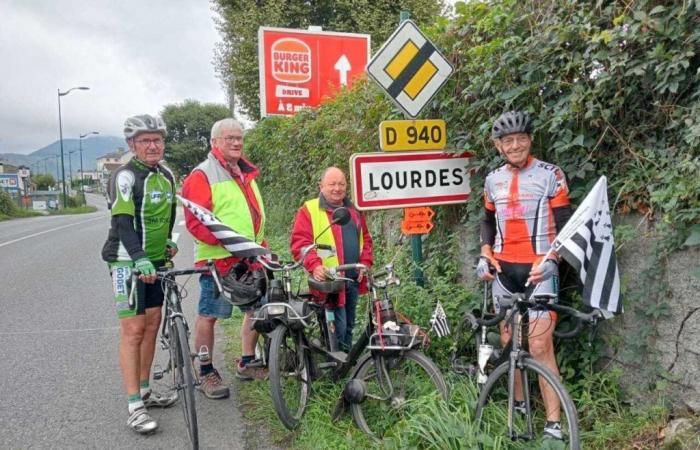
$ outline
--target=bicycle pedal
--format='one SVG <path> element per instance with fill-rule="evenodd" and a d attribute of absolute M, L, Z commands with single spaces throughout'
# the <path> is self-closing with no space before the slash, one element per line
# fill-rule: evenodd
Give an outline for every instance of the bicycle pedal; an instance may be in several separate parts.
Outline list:
<path fill-rule="evenodd" d="M 328 355 L 335 360 L 341 363 L 345 363 L 347 360 L 347 355 L 345 352 L 339 351 L 335 351 L 337 352 L 328 352 Z"/>
<path fill-rule="evenodd" d="M 334 361 L 330 361 L 332 362 L 326 362 L 318 363 L 317 366 L 319 369 L 334 368 L 338 366 L 338 363 Z"/>

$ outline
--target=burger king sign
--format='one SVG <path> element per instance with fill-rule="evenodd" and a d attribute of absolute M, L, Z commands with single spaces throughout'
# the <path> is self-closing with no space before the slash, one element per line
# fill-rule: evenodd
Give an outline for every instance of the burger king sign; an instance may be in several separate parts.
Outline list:
<path fill-rule="evenodd" d="M 370 35 L 260 27 L 259 32 L 259 60 L 261 116 L 280 115 L 292 115 L 303 108 L 319 106 L 324 99 L 333 97 L 342 86 L 350 87 L 357 76 L 364 74 L 365 68 L 369 59 L 370 43 Z"/>

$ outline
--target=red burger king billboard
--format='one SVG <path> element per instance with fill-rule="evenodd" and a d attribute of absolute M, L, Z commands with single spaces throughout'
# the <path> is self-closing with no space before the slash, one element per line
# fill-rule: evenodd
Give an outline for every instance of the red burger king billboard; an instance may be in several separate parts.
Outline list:
<path fill-rule="evenodd" d="M 293 115 L 301 109 L 320 105 L 324 99 L 333 97 L 342 85 L 350 87 L 358 76 L 363 75 L 370 56 L 370 35 L 346 33 L 260 27 L 258 35 L 261 116 L 282 115 Z"/>

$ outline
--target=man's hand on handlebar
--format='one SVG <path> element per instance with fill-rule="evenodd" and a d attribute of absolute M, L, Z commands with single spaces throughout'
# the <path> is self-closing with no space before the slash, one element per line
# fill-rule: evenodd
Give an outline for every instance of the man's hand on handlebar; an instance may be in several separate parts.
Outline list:
<path fill-rule="evenodd" d="M 134 262 L 134 266 L 136 270 L 140 273 L 139 279 L 146 283 L 154 283 L 157 278 L 156 270 L 154 266 L 151 261 L 147 258 L 140 258 Z"/>
<path fill-rule="evenodd" d="M 318 265 L 312 272 L 312 277 L 317 281 L 325 281 L 328 279 L 327 274 L 326 268 L 322 265 Z"/>
<path fill-rule="evenodd" d="M 501 267 L 496 259 L 483 255 L 478 258 L 479 259 L 478 263 L 476 267 L 476 274 L 479 279 L 483 281 L 493 281 L 495 277 L 491 270 L 495 269 L 499 274 L 501 271 Z"/>

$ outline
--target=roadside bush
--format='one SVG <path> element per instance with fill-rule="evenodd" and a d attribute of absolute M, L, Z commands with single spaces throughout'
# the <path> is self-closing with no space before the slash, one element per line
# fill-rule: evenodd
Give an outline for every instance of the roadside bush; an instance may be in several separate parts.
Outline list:
<path fill-rule="evenodd" d="M 6 192 L 0 190 L 0 215 L 9 216 L 11 217 L 17 215 L 19 209 L 14 201 L 10 195 Z"/>

